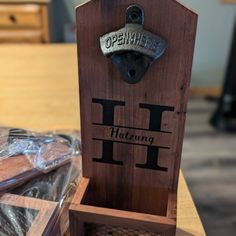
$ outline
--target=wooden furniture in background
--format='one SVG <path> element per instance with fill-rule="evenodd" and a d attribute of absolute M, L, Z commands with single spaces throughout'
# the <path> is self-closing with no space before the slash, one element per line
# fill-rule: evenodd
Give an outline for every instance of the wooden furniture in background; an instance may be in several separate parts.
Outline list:
<path fill-rule="evenodd" d="M 15 45 L 8 46 L 0 45 L 0 54 L 4 60 L 0 60 L 0 98 L 1 102 L 0 111 L 0 124 L 8 126 L 22 127 L 34 130 L 43 131 L 55 129 L 80 129 L 80 124 L 79 103 L 77 66 L 76 45 L 23 45 L 19 46 Z M 184 236 L 188 235 L 195 236 L 205 236 L 204 230 L 190 194 L 182 174 L 179 178 L 177 216 L 177 236 Z"/>
<path fill-rule="evenodd" d="M 48 12 L 49 4 L 50 0 L 16 0 L 0 0 L 0 43 L 46 43 L 50 41 L 49 30 L 49 25 Z"/>
<path fill-rule="evenodd" d="M 193 97 L 198 97 L 215 96 L 219 96 L 221 94 L 222 90 L 222 88 L 218 87 L 194 87 L 190 89 L 190 96 Z"/>

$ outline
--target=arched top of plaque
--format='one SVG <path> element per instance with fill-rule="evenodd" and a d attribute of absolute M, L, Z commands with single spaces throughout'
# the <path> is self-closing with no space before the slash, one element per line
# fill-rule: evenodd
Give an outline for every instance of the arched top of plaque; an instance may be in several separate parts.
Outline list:
<path fill-rule="evenodd" d="M 176 191 L 179 173 L 186 113 L 197 21 L 197 14 L 185 7 L 177 1 L 173 0 L 91 0 L 77 8 L 77 28 L 79 75 L 83 161 L 83 175 L 90 178 L 98 202 L 108 202 L 114 207 L 125 208 L 132 203 L 134 210 L 144 192 L 148 195 L 157 188 L 160 196 L 161 188 Z M 130 23 L 126 17 L 127 9 L 134 4 L 144 11 L 144 23 L 140 26 L 130 27 Z M 118 55 L 108 50 L 104 44 L 108 39 L 107 45 L 118 45 L 120 50 L 114 50 Z M 139 72 L 142 78 L 132 83 L 125 75 L 132 77 Z M 139 33 L 134 30 L 139 28 Z M 143 72 L 138 70 L 143 67 Z M 115 55 L 116 59 L 110 57 Z M 161 46 L 165 46 L 165 51 Z M 159 54 L 155 54 L 156 49 Z"/>

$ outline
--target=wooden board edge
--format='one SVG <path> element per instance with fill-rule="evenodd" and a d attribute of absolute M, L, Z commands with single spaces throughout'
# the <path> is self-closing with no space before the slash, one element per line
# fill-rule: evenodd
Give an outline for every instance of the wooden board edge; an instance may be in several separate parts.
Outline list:
<path fill-rule="evenodd" d="M 171 192 L 168 194 L 168 198 L 167 213 L 167 217 L 171 219 L 176 221 L 177 219 L 177 192 Z"/>
<path fill-rule="evenodd" d="M 74 196 L 71 202 L 69 209 L 69 211 L 72 210 L 74 210 L 74 207 L 75 209 L 77 205 L 81 204 L 81 202 L 84 196 L 85 195 L 89 185 L 90 179 L 88 178 L 82 177 L 79 184 L 75 194 L 74 195 Z"/>

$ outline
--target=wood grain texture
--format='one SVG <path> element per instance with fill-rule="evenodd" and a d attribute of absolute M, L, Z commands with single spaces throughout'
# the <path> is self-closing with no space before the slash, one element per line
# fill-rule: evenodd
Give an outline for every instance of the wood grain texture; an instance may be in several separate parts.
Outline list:
<path fill-rule="evenodd" d="M 134 3 L 130 0 L 114 0 L 110 1 L 102 0 L 89 2 L 77 8 L 77 27 L 80 93 L 83 155 L 83 176 L 91 179 L 91 183 L 97 206 L 138 211 L 155 214 L 166 215 L 169 190 L 177 191 L 178 176 L 179 172 L 188 95 L 197 22 L 197 15 L 176 1 L 170 0 L 155 0 L 147 1 L 139 0 L 135 2 L 144 9 L 145 19 L 144 28 L 149 31 L 166 39 L 168 43 L 167 51 L 162 58 L 153 64 L 145 75 L 143 80 L 135 85 L 131 85 L 124 82 L 119 72 L 109 59 L 103 56 L 99 44 L 99 37 L 109 32 L 122 28 L 125 24 L 125 13 L 128 6 Z M 114 117 L 114 125 L 147 129 L 149 120 L 149 113 L 144 109 L 139 108 L 139 103 L 167 106 L 174 107 L 174 112 L 166 112 L 163 116 L 161 131 L 172 132 L 157 138 L 159 145 L 164 143 L 170 150 L 161 150 L 159 154 L 159 160 L 161 164 L 168 168 L 168 172 L 135 168 L 136 163 L 145 163 L 146 150 L 133 145 L 115 145 L 114 150 L 114 159 L 123 162 L 123 166 L 110 165 L 94 162 L 92 158 L 101 156 L 101 142 L 93 140 L 98 133 L 104 136 L 105 131 L 99 131 L 93 124 L 102 123 L 102 113 L 101 106 L 92 104 L 92 98 L 105 99 L 125 102 L 125 107 L 117 108 Z M 145 130 L 138 134 L 145 136 Z"/>
<path fill-rule="evenodd" d="M 16 186 L 20 184 L 22 184 L 22 179 L 23 177 L 23 182 L 28 180 L 38 175 L 39 171 L 35 170 L 30 162 L 27 158 L 28 157 L 21 155 L 23 156 L 18 156 L 10 158 L 12 159 L 7 159 L 0 161 L 0 192 L 5 191 L 11 187 Z"/>
<path fill-rule="evenodd" d="M 79 103 L 76 49 L 76 45 L 59 45 L 56 44 L 52 45 L 0 45 L 0 53 L 4 60 L 0 60 L 0 96 L 1 104 L 0 109 L 1 113 L 0 120 L 0 124 L 10 127 L 19 127 L 39 131 L 44 131 L 58 129 L 80 129 L 80 120 Z"/>
<path fill-rule="evenodd" d="M 39 131 L 45 131 L 51 129 L 80 129 L 80 124 L 78 86 L 76 47 L 75 45 L 58 45 L 7 45 L 9 46 L 0 45 L 0 53 L 4 60 L 0 60 L 0 98 L 1 102 L 0 111 L 0 124 L 10 126 L 26 128 Z M 178 191 L 177 222 L 177 236 L 205 236 L 204 230 L 190 194 L 182 174 L 180 176 Z"/>

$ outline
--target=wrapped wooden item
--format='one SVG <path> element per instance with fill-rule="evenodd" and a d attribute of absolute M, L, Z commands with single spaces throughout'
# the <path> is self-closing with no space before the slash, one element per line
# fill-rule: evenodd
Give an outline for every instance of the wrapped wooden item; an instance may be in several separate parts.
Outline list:
<path fill-rule="evenodd" d="M 0 198 L 0 202 L 11 196 L 11 205 L 0 205 L 0 235 L 9 236 L 15 235 L 20 236 L 27 235 L 53 235 L 57 236 L 65 234 L 69 226 L 68 208 L 71 200 L 76 190 L 81 173 L 81 156 L 74 157 L 71 162 L 40 177 L 36 178 L 21 186 L 11 191 L 10 194 L 5 194 Z M 51 214 L 48 220 L 44 224 L 44 231 L 38 231 L 37 234 L 30 234 L 32 230 L 31 227 L 34 227 L 34 222 L 36 219 L 36 214 L 34 210 L 30 210 L 32 205 L 27 204 L 35 201 L 37 203 L 37 207 L 32 209 L 43 211 L 48 202 L 55 208 L 53 214 Z M 19 209 L 11 206 L 18 206 L 17 199 L 21 199 L 25 204 L 20 206 L 22 207 L 19 213 Z M 24 220 L 25 224 L 22 224 L 22 220 Z M 27 227 L 23 226 L 25 225 L 30 225 Z"/>
<path fill-rule="evenodd" d="M 13 129 L 1 128 L 0 145 L 0 192 L 16 187 L 27 181 L 44 173 L 47 173 L 62 166 L 71 161 L 71 158 L 79 153 L 80 147 L 79 134 L 76 133 L 68 135 L 57 133 L 47 133 L 41 134 L 20 129 Z"/>

